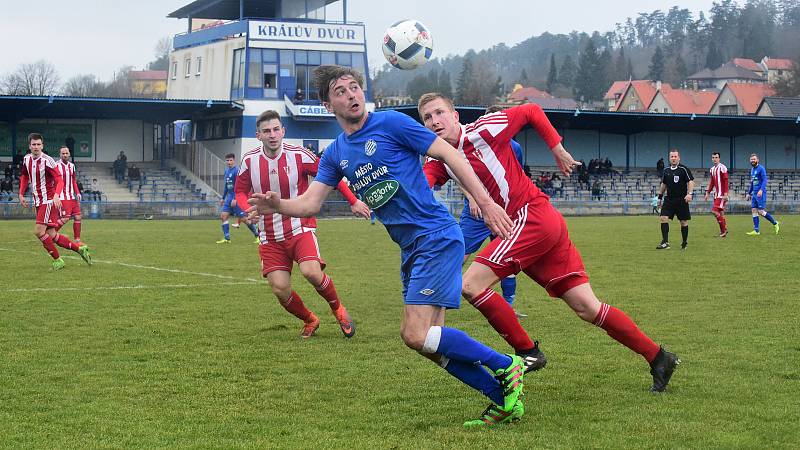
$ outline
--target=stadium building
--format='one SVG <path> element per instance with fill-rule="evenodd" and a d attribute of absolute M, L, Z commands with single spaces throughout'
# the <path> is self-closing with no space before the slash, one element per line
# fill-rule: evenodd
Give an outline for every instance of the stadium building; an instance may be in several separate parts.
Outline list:
<path fill-rule="evenodd" d="M 231 152 L 239 155 L 259 145 L 254 135 L 256 117 L 265 110 L 276 110 L 281 114 L 287 142 L 320 151 L 341 132 L 334 118 L 322 105 L 312 81 L 313 70 L 320 65 L 335 64 L 353 67 L 366 75 L 368 71 L 364 24 L 347 21 L 347 0 L 197 0 L 167 15 L 177 19 L 188 19 L 187 32 L 174 36 L 167 87 L 167 99 L 207 99 L 237 102 L 243 106 L 239 110 L 193 120 L 190 127 L 175 134 L 192 147 L 188 151 L 194 154 L 208 152 L 220 157 Z M 367 81 L 366 92 L 369 110 L 373 109 L 371 82 Z"/>

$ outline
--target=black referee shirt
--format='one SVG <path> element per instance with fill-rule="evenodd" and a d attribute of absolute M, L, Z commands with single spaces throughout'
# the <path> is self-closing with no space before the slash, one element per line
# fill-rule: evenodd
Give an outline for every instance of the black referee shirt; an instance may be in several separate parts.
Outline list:
<path fill-rule="evenodd" d="M 694 178 L 690 171 L 686 166 L 679 164 L 676 168 L 669 167 L 665 167 L 664 174 L 662 181 L 666 186 L 667 189 L 666 194 L 667 200 L 677 200 L 682 199 L 688 194 L 688 182 L 694 179 Z"/>

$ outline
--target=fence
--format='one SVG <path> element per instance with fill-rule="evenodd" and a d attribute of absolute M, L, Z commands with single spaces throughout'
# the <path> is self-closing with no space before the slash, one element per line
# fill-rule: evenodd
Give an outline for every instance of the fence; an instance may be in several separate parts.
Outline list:
<path fill-rule="evenodd" d="M 192 173 L 206 184 L 219 196 L 224 190 L 224 172 L 226 168 L 225 161 L 203 146 L 202 143 L 196 141 L 189 144 L 180 144 L 175 146 L 174 155 L 174 159 L 189 169 Z"/>

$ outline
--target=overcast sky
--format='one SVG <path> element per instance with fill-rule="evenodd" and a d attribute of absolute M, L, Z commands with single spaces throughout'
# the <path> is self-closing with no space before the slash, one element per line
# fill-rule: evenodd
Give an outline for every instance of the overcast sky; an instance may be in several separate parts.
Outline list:
<path fill-rule="evenodd" d="M 104 80 L 110 79 L 115 69 L 125 64 L 141 68 L 154 58 L 154 48 L 159 38 L 186 31 L 186 21 L 166 18 L 167 14 L 187 4 L 191 0 L 149 0 L 127 1 L 75 0 L 38 0 L 25 3 L 8 0 L 0 0 L 2 23 L 0 27 L 0 74 L 7 73 L 22 63 L 43 59 L 51 61 L 60 73 L 62 81 L 78 74 L 91 73 Z M 537 0 L 497 0 L 491 3 L 484 0 L 409 0 L 393 2 L 370 0 L 348 0 L 348 20 L 364 22 L 366 26 L 370 65 L 376 67 L 384 62 L 380 48 L 383 31 L 392 23 L 403 18 L 414 18 L 426 24 L 434 38 L 434 56 L 463 53 L 470 48 L 478 50 L 503 42 L 511 46 L 527 38 L 544 32 L 567 33 L 573 30 L 590 32 L 613 30 L 614 24 L 638 13 L 660 9 L 665 11 L 675 5 L 690 9 L 696 18 L 698 10 L 708 11 L 713 0 L 615 0 L 607 2 L 580 0 L 543 1 Z M 487 9 L 487 4 L 497 5 Z"/>

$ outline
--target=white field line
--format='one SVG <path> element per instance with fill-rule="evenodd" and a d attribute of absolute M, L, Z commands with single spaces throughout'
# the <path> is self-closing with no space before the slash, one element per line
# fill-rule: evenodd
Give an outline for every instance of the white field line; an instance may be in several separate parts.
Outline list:
<path fill-rule="evenodd" d="M 212 284 L 175 284 L 153 285 L 139 285 L 117 286 L 81 287 L 36 288 L 21 288 L 9 289 L 2 291 L 9 293 L 42 292 L 88 291 L 98 291 L 135 290 L 158 289 L 176 289 L 206 287 L 231 286 L 240 285 L 253 285 L 253 282 L 224 282 Z"/>
<path fill-rule="evenodd" d="M 253 283 L 265 283 L 264 281 L 252 278 L 239 278 L 231 276 L 209 273 L 188 271 L 177 269 L 155 267 L 115 261 L 98 260 L 93 258 L 91 262 L 95 263 L 117 265 L 131 268 L 158 271 L 172 273 L 184 274 L 228 280 Z M 39 255 L 39 252 L 35 252 L 19 250 L 4 248 L 0 248 L 1 251 L 34 255 Z M 66 254 L 61 257 L 82 261 L 80 257 Z"/>

